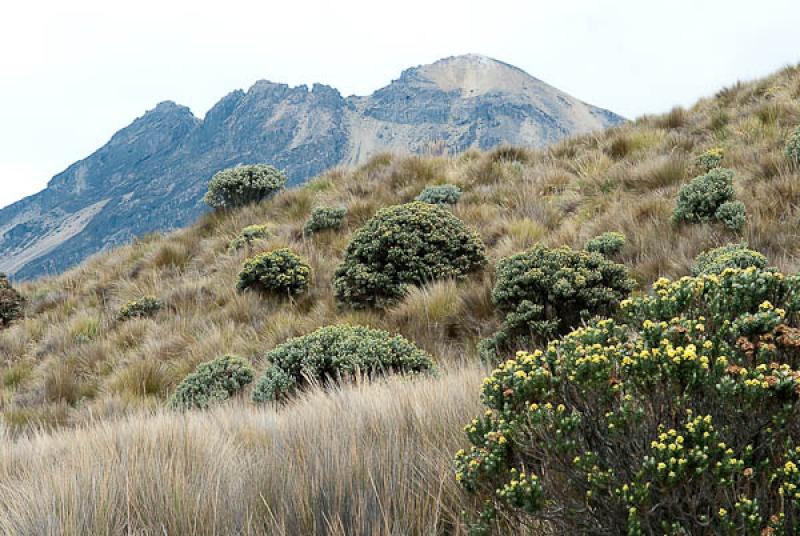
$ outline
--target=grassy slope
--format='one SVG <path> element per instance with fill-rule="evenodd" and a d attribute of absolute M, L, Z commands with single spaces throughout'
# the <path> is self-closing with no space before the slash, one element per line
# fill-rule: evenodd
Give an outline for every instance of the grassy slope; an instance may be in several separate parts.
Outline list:
<path fill-rule="evenodd" d="M 796 233 L 800 199 L 800 173 L 787 165 L 781 151 L 787 133 L 800 122 L 800 69 L 792 68 L 760 81 L 729 88 L 689 109 L 651 117 L 595 135 L 575 137 L 545 151 L 508 150 L 429 158 L 380 156 L 356 170 L 332 170 L 304 188 L 283 193 L 271 201 L 225 215 L 209 215 L 192 227 L 164 237 L 154 236 L 93 259 L 67 274 L 23 286 L 30 299 L 28 317 L 0 335 L 0 407 L 7 438 L 1 449 L 0 472 L 0 499 L 0 519 L 9 518 L 14 530 L 36 532 L 46 522 L 84 526 L 158 531 L 158 522 L 189 523 L 189 519 L 215 513 L 213 493 L 242 497 L 241 510 L 227 511 L 208 526 L 257 528 L 259 522 L 241 522 L 251 513 L 261 520 L 263 506 L 294 492 L 293 505 L 308 518 L 323 510 L 308 483 L 341 477 L 346 485 L 325 494 L 330 512 L 341 512 L 342 524 L 364 522 L 362 534 L 404 534 L 442 519 L 454 524 L 461 499 L 448 481 L 441 496 L 437 493 L 466 415 L 476 412 L 480 372 L 475 366 L 474 343 L 498 325 L 490 302 L 491 270 L 464 283 L 441 282 L 412 293 L 402 304 L 384 314 L 338 309 L 329 284 L 352 231 L 382 207 L 411 200 L 425 185 L 443 182 L 459 184 L 465 192 L 454 212 L 481 233 L 493 261 L 539 242 L 578 247 L 600 231 L 619 230 L 629 237 L 622 258 L 644 285 L 660 275 L 684 275 L 697 251 L 742 238 L 786 271 L 797 271 L 800 246 Z M 233 406 L 208 415 L 169 416 L 157 409 L 175 384 L 198 363 L 227 352 L 250 357 L 260 369 L 262 353 L 290 337 L 337 322 L 353 322 L 400 331 L 435 355 L 444 368 L 440 379 L 345 389 L 332 399 L 318 393 L 287 411 L 314 417 L 293 430 L 285 416 Z M 292 304 L 234 291 L 235 278 L 247 252 L 227 254 L 227 244 L 244 225 L 269 223 L 274 237 L 258 245 L 256 251 L 287 245 L 309 259 L 315 278 L 312 292 Z M 735 169 L 737 197 L 746 204 L 749 220 L 740 238 L 715 225 L 673 228 L 669 222 L 677 189 L 694 175 L 692 158 L 715 145 L 725 148 L 724 166 Z M 133 468 L 146 493 L 131 505 L 118 475 L 108 475 L 92 493 L 113 505 L 116 517 L 104 519 L 79 499 L 92 489 L 88 477 L 65 483 L 72 471 L 91 476 L 91 460 L 145 463 L 150 458 L 174 468 L 177 480 L 150 490 L 145 468 Z M 319 456 L 313 445 L 328 449 L 324 461 L 336 467 L 310 464 L 301 487 L 277 490 L 265 475 L 291 457 Z M 348 206 L 347 230 L 303 240 L 301 228 L 312 207 L 323 204 Z M 161 298 L 168 306 L 154 319 L 116 323 L 114 314 L 123 303 L 148 293 Z M 275 421 L 285 437 L 296 438 L 289 448 L 259 450 Z M 54 477 L 42 478 L 47 455 L 65 457 L 64 468 Z M 399 496 L 376 486 L 375 478 L 391 480 L 390 489 L 405 489 L 419 477 L 425 486 Z M 274 521 L 292 533 L 317 521 L 288 519 L 279 513 Z M 231 456 L 217 456 L 193 436 L 205 438 L 232 452 Z M 403 447 L 418 454 L 399 469 L 396 462 Z M 11 437 L 32 428 L 43 430 L 33 439 L 15 440 Z M 218 472 L 187 477 L 194 466 L 218 468 Z M 39 495 L 65 494 L 63 503 L 42 503 Z M 64 424 L 79 425 L 79 431 L 46 432 Z M 127 449 L 141 442 L 143 458 L 132 457 Z M 425 392 L 429 406 L 419 406 L 416 389 Z M 329 531 L 348 532 L 331 518 Z M 253 475 L 244 486 L 234 475 Z M 356 498 L 342 507 L 343 493 Z M 409 501 L 402 508 L 384 501 Z"/>

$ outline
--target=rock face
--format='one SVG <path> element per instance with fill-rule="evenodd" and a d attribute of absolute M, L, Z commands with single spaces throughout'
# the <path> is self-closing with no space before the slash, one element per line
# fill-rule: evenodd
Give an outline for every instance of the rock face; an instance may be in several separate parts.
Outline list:
<path fill-rule="evenodd" d="M 422 152 L 434 147 L 454 153 L 473 147 L 487 149 L 504 143 L 540 147 L 572 134 L 599 129 L 622 122 L 622 118 L 609 111 L 590 106 L 509 65 L 482 56 L 470 55 L 450 58 L 404 71 L 398 80 L 368 96 L 343 98 L 336 89 L 322 85 L 292 87 L 260 80 L 246 92 L 237 90 L 224 97 L 200 121 L 188 108 L 165 101 L 115 134 L 106 145 L 53 178 L 44 191 L 0 210 L 0 269 L 19 279 L 60 272 L 96 252 L 123 243 L 148 232 L 173 229 L 188 224 L 206 209 L 201 202 L 209 179 L 218 170 L 244 163 L 270 163 L 285 170 L 293 186 L 335 165 L 359 163 L 381 151 Z"/>

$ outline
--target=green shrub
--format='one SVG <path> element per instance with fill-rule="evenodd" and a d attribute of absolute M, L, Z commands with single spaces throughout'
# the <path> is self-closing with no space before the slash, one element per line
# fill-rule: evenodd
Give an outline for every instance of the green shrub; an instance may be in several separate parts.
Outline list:
<path fill-rule="evenodd" d="M 285 174 L 272 166 L 263 164 L 239 166 L 223 170 L 215 174 L 209 184 L 209 188 L 204 198 L 205 203 L 216 209 L 235 208 L 266 199 L 282 189 L 287 181 Z"/>
<path fill-rule="evenodd" d="M 237 286 L 238 290 L 254 289 L 262 292 L 283 295 L 295 295 L 303 292 L 307 289 L 311 275 L 311 270 L 308 264 L 299 256 L 287 248 L 283 248 L 258 255 L 246 261 L 239 275 Z"/>
<path fill-rule="evenodd" d="M 692 268 L 692 274 L 696 276 L 702 274 L 714 274 L 718 275 L 729 268 L 738 268 L 743 269 L 752 266 L 759 269 L 764 269 L 767 265 L 767 258 L 759 252 L 747 248 L 747 244 L 730 244 L 706 251 L 698 255 Z"/>
<path fill-rule="evenodd" d="M 800 304 L 800 278 L 751 267 L 671 281 L 664 279 L 655 282 L 652 294 L 623 301 L 621 321 L 598 320 L 533 353 L 521 353 L 495 370 L 482 387 L 482 400 L 488 410 L 465 427 L 471 447 L 456 454 L 456 479 L 478 499 L 476 533 L 517 533 L 524 527 L 539 526 L 543 533 L 575 534 L 682 535 L 796 535 L 800 516 L 800 332 L 797 321 Z"/>
<path fill-rule="evenodd" d="M 325 382 L 364 374 L 369 376 L 388 373 L 415 373 L 432 370 L 433 364 L 431 357 L 401 336 L 382 331 L 359 326 L 340 325 L 321 328 L 308 335 L 292 339 L 266 354 L 270 367 L 256 385 L 252 395 L 254 402 L 281 401 L 310 382 Z"/>
<path fill-rule="evenodd" d="M 416 200 L 425 203 L 440 205 L 454 205 L 459 201 L 462 192 L 458 186 L 450 184 L 443 184 L 445 185 L 428 186 L 417 196 Z"/>
<path fill-rule="evenodd" d="M 224 356 L 201 364 L 179 384 L 170 400 L 170 404 L 173 408 L 180 409 L 207 408 L 213 404 L 227 400 L 237 394 L 253 381 L 254 376 L 253 371 L 248 362 L 241 358 L 234 356 Z"/>
<path fill-rule="evenodd" d="M 151 317 L 158 313 L 163 308 L 163 303 L 151 296 L 145 296 L 143 298 L 126 303 L 117 313 L 117 319 L 123 321 L 134 318 L 144 318 Z"/>
<path fill-rule="evenodd" d="M 626 242 L 626 238 L 622 233 L 616 232 L 606 232 L 589 240 L 585 246 L 586 251 L 599 253 L 607 257 L 612 257 L 618 254 L 622 249 Z"/>
<path fill-rule="evenodd" d="M 343 207 L 316 207 L 312 212 L 309 218 L 304 225 L 304 235 L 309 236 L 317 232 L 324 230 L 336 230 L 340 229 L 347 213 L 347 209 Z"/>
<path fill-rule="evenodd" d="M 715 218 L 731 231 L 738 232 L 742 230 L 746 222 L 746 210 L 744 204 L 739 201 L 729 201 L 720 205 L 715 214 Z"/>
<path fill-rule="evenodd" d="M 790 135 L 786 141 L 785 152 L 786 157 L 793 163 L 800 166 L 800 126 L 798 126 Z"/>
<path fill-rule="evenodd" d="M 0 273 L 0 328 L 4 328 L 8 326 L 23 315 L 25 300 L 17 290 L 13 288 L 5 273 Z"/>
<path fill-rule="evenodd" d="M 694 164 L 697 169 L 704 173 L 706 173 L 716 168 L 720 167 L 722 161 L 724 157 L 724 150 L 720 147 L 713 147 L 698 155 L 694 160 Z"/>
<path fill-rule="evenodd" d="M 434 205 L 418 202 L 390 207 L 380 211 L 356 232 L 346 251 L 345 258 L 335 273 L 334 288 L 338 300 L 354 307 L 384 307 L 402 298 L 410 285 L 419 285 L 439 279 L 460 278 L 483 267 L 486 262 L 485 248 L 479 237 L 447 209 Z"/>
<path fill-rule="evenodd" d="M 250 249 L 256 241 L 262 240 L 268 238 L 270 235 L 267 225 L 251 225 L 242 229 L 235 239 L 230 241 L 228 248 L 229 253 L 233 253 L 244 248 Z"/>
<path fill-rule="evenodd" d="M 496 268 L 496 282 L 492 295 L 495 306 L 506 315 L 500 330 L 492 337 L 480 342 L 480 352 L 485 359 L 493 360 L 499 353 L 510 351 L 525 345 L 536 345 L 567 332 L 594 316 L 611 314 L 636 285 L 625 267 L 609 260 L 600 254 L 573 250 L 567 247 L 550 249 L 542 245 L 537 245 L 529 250 L 500 260 Z"/>
<path fill-rule="evenodd" d="M 678 194 L 677 203 L 672 220 L 676 223 L 701 223 L 711 221 L 722 204 L 734 200 L 734 190 L 732 185 L 733 171 L 721 168 L 716 168 L 703 175 L 697 177 L 681 188 Z"/>

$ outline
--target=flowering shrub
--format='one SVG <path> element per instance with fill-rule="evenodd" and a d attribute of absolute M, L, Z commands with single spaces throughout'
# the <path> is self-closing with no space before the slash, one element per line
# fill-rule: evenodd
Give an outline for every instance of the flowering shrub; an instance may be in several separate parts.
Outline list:
<path fill-rule="evenodd" d="M 491 360 L 499 353 L 527 345 L 541 343 L 567 332 L 593 316 L 610 314 L 635 286 L 625 266 L 612 262 L 600 254 L 573 250 L 567 247 L 552 249 L 537 244 L 530 250 L 500 260 L 496 268 L 496 281 L 492 297 L 497 308 L 506 315 L 500 330 L 492 337 L 480 342 L 480 352 L 484 358 Z"/>
<path fill-rule="evenodd" d="M 260 201 L 273 195 L 284 187 L 287 180 L 285 175 L 273 166 L 262 164 L 239 166 L 223 170 L 215 174 L 210 181 L 208 191 L 204 198 L 205 203 L 216 209 L 233 208 Z"/>
<path fill-rule="evenodd" d="M 470 229 L 450 211 L 440 206 L 417 202 L 390 207 L 380 211 L 356 232 L 346 251 L 345 258 L 335 273 L 334 288 L 338 300 L 354 307 L 372 306 L 382 308 L 404 297 L 409 285 L 418 285 L 439 279 L 460 278 L 483 267 L 486 262 L 485 247 L 476 233 Z"/>
<path fill-rule="evenodd" d="M 720 147 L 714 147 L 705 151 L 697 156 L 694 161 L 695 167 L 704 173 L 706 173 L 715 168 L 719 168 L 724 156 L 724 150 Z"/>
<path fill-rule="evenodd" d="M 145 296 L 143 298 L 126 303 L 117 313 L 117 319 L 123 321 L 134 318 L 144 318 L 153 316 L 159 312 L 164 304 L 152 296 Z"/>
<path fill-rule="evenodd" d="M 0 328 L 4 328 L 8 326 L 15 320 L 21 317 L 24 309 L 25 301 L 18 291 L 12 287 L 10 282 L 5 274 L 0 273 Z"/>
<path fill-rule="evenodd" d="M 256 241 L 262 240 L 269 237 L 270 234 L 267 225 L 251 225 L 242 229 L 235 239 L 230 241 L 228 248 L 229 253 L 233 253 L 244 248 L 250 249 Z"/>
<path fill-rule="evenodd" d="M 428 186 L 417 196 L 416 200 L 425 203 L 441 205 L 454 205 L 459 201 L 462 192 L 458 186 L 450 184 L 443 184 L 445 185 Z"/>
<path fill-rule="evenodd" d="M 347 213 L 347 209 L 343 207 L 316 207 L 312 212 L 309 219 L 304 226 L 304 235 L 308 236 L 316 232 L 329 229 L 334 230 L 340 229 Z"/>
<path fill-rule="evenodd" d="M 795 535 L 800 527 L 800 421 L 797 417 L 800 397 L 800 277 L 751 267 L 673 280 L 659 279 L 650 294 L 622 301 L 620 320 L 600 319 L 532 353 L 522 352 L 496 369 L 484 383 L 481 397 L 488 410 L 465 427 L 471 447 L 456 454 L 456 479 L 483 502 L 474 532 L 512 533 L 533 525 L 562 534 Z"/>
<path fill-rule="evenodd" d="M 709 250 L 698 255 L 692 268 L 692 275 L 709 274 L 714 274 L 718 275 L 728 268 L 746 268 L 751 266 L 761 269 L 766 268 L 767 264 L 767 258 L 759 252 L 747 248 L 747 244 L 730 244 Z"/>
<path fill-rule="evenodd" d="M 744 204 L 739 201 L 729 201 L 720 205 L 715 214 L 715 218 L 723 224 L 728 229 L 735 232 L 741 231 L 745 224 L 746 220 L 746 210 Z"/>
<path fill-rule="evenodd" d="M 711 221 L 722 204 L 734 200 L 734 190 L 732 185 L 733 171 L 721 168 L 716 168 L 703 175 L 697 177 L 680 189 L 677 200 L 677 204 L 673 214 L 673 222 L 678 223 L 701 223 Z"/>
<path fill-rule="evenodd" d="M 239 275 L 237 286 L 238 290 L 254 289 L 263 292 L 284 295 L 295 295 L 303 292 L 307 289 L 311 275 L 311 270 L 308 264 L 296 254 L 287 248 L 283 248 L 258 255 L 246 261 Z"/>
<path fill-rule="evenodd" d="M 169 402 L 172 407 L 178 409 L 207 408 L 212 404 L 221 402 L 234 396 L 252 382 L 254 375 L 249 363 L 241 358 L 233 356 L 224 356 L 201 364 L 179 384 Z"/>
<path fill-rule="evenodd" d="M 277 401 L 284 399 L 310 382 L 327 381 L 364 374 L 371 375 L 396 372 L 415 373 L 431 370 L 434 366 L 431 357 L 401 336 L 382 331 L 359 326 L 340 325 L 321 328 L 308 335 L 292 339 L 265 354 L 271 366 L 255 386 L 252 396 L 255 402 Z"/>
<path fill-rule="evenodd" d="M 585 247 L 586 251 L 599 253 L 607 257 L 611 257 L 619 253 L 626 243 L 626 238 L 622 233 L 616 232 L 606 232 L 587 241 Z"/>
<path fill-rule="evenodd" d="M 786 141 L 785 150 L 786 157 L 794 164 L 800 164 L 800 126 L 798 126 L 790 135 Z"/>

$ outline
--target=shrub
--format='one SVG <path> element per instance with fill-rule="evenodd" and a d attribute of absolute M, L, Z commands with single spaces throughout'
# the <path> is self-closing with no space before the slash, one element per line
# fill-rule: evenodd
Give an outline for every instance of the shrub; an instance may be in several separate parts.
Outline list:
<path fill-rule="evenodd" d="M 269 237 L 270 234 L 267 225 L 251 225 L 242 229 L 235 239 L 230 241 L 228 248 L 229 253 L 233 253 L 244 248 L 250 249 L 255 242 Z"/>
<path fill-rule="evenodd" d="M 163 308 L 163 303 L 151 296 L 147 296 L 127 303 L 117 312 L 117 319 L 123 321 L 134 318 L 144 318 L 151 317 L 158 313 Z"/>
<path fill-rule="evenodd" d="M 458 186 L 450 184 L 443 184 L 445 185 L 428 186 L 417 196 L 416 200 L 425 203 L 440 205 L 454 205 L 459 201 L 462 192 Z"/>
<path fill-rule="evenodd" d="M 700 223 L 707 222 L 713 219 L 717 211 L 722 204 L 734 200 L 734 190 L 732 185 L 733 173 L 730 169 L 716 168 L 694 179 L 690 183 L 683 186 L 678 193 L 677 203 L 672 219 L 676 223 Z"/>
<path fill-rule="evenodd" d="M 729 201 L 720 205 L 715 214 L 715 218 L 723 224 L 728 229 L 735 232 L 738 232 L 742 230 L 746 222 L 746 210 L 744 204 L 739 201 Z"/>
<path fill-rule="evenodd" d="M 256 384 L 252 396 L 255 402 L 277 401 L 284 399 L 311 382 L 323 382 L 363 374 L 370 375 L 398 372 L 413 373 L 432 370 L 433 364 L 431 357 L 401 336 L 382 331 L 359 326 L 340 325 L 321 328 L 308 335 L 291 339 L 265 355 L 271 366 Z"/>
<path fill-rule="evenodd" d="M 308 264 L 299 256 L 287 248 L 282 248 L 258 255 L 246 261 L 239 275 L 237 286 L 238 290 L 254 289 L 262 292 L 283 295 L 295 295 L 303 292 L 308 288 L 311 270 Z"/>
<path fill-rule="evenodd" d="M 764 269 L 767 265 L 767 258 L 759 252 L 747 248 L 747 244 L 728 244 L 699 254 L 696 258 L 692 271 L 692 275 L 709 274 L 714 274 L 719 275 L 728 268 L 738 268 L 743 269 L 752 266 L 759 269 Z"/>
<path fill-rule="evenodd" d="M 800 126 L 798 126 L 789 136 L 786 142 L 785 149 L 785 155 L 792 163 L 800 165 Z"/>
<path fill-rule="evenodd" d="M 0 328 L 4 328 L 10 325 L 14 321 L 23 315 L 25 300 L 17 290 L 13 288 L 5 273 L 0 273 Z"/>
<path fill-rule="evenodd" d="M 205 203 L 216 209 L 233 208 L 260 201 L 273 195 L 284 187 L 287 180 L 285 175 L 273 166 L 262 164 L 239 166 L 223 170 L 215 174 L 209 184 L 209 188 L 204 198 Z"/>
<path fill-rule="evenodd" d="M 234 356 L 224 356 L 201 364 L 179 384 L 169 402 L 172 407 L 178 409 L 205 409 L 212 405 L 226 400 L 237 394 L 253 381 L 254 376 L 253 371 L 248 362 L 241 358 Z"/>
<path fill-rule="evenodd" d="M 662 278 L 653 285 L 653 294 L 623 301 L 621 321 L 599 320 L 533 353 L 521 353 L 495 370 L 482 387 L 482 399 L 488 410 L 465 427 L 471 447 L 456 454 L 456 479 L 482 502 L 476 531 L 511 533 L 532 525 L 564 534 L 606 534 L 731 535 L 796 534 L 800 517 L 800 406 L 800 329 L 796 326 L 800 300 L 800 278 L 751 267 L 671 281 Z"/>
<path fill-rule="evenodd" d="M 698 155 L 694 160 L 695 167 L 705 174 L 715 168 L 719 168 L 724 157 L 724 150 L 720 147 L 713 147 Z"/>
<path fill-rule="evenodd" d="M 309 218 L 304 225 L 304 235 L 309 236 L 316 232 L 324 230 L 336 230 L 340 229 L 347 213 L 347 209 L 343 207 L 316 207 L 312 212 Z"/>
<path fill-rule="evenodd" d="M 589 240 L 585 246 L 586 251 L 599 253 L 607 257 L 612 257 L 620 252 L 626 243 L 626 238 L 622 233 L 616 232 L 606 232 Z"/>
<path fill-rule="evenodd" d="M 599 254 L 573 250 L 567 247 L 552 249 L 537 244 L 530 250 L 500 260 L 496 268 L 496 282 L 492 295 L 495 306 L 506 315 L 500 330 L 492 337 L 480 342 L 480 352 L 485 359 L 494 359 L 497 354 L 529 344 L 539 344 L 568 331 L 593 316 L 611 314 L 634 287 L 635 283 L 623 265 L 612 262 Z"/>
<path fill-rule="evenodd" d="M 445 278 L 460 278 L 483 267 L 486 262 L 485 248 L 478 235 L 448 210 L 438 206 L 419 202 L 390 207 L 380 211 L 356 232 L 346 251 L 345 258 L 335 273 L 334 288 L 338 301 L 356 307 L 384 307 L 402 298 L 406 293 L 409 285 L 417 285 Z"/>

